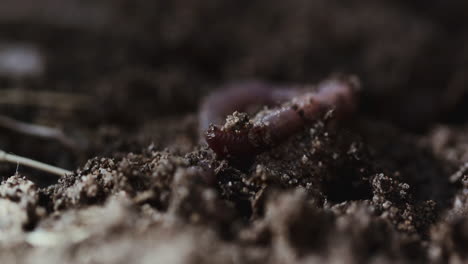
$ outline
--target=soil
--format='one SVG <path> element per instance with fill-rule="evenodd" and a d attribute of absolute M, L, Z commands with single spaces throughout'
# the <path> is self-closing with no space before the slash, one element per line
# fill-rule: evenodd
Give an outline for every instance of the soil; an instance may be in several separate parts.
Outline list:
<path fill-rule="evenodd" d="M 338 1 L 275 0 L 235 1 L 196 0 L 150 1 L 142 0 L 60 1 L 48 0 L 38 9 L 31 0 L 0 1 L 0 94 L 0 110 L 3 115 L 29 123 L 59 128 L 76 143 L 72 148 L 52 139 L 42 139 L 0 127 L 0 149 L 71 170 L 73 174 L 60 178 L 21 166 L 0 163 L 0 258 L 2 263 L 468 263 L 468 26 L 466 1 L 410 1 L 370 0 Z M 220 159 L 199 139 L 198 110 L 203 98 L 230 81 L 256 79 L 282 84 L 313 84 L 335 73 L 357 74 L 362 84 L 359 110 L 351 119 L 339 126 L 330 126 L 326 119 L 318 121 L 246 164 Z M 25 67 L 12 63 L 8 54 L 18 54 L 18 49 Z"/>

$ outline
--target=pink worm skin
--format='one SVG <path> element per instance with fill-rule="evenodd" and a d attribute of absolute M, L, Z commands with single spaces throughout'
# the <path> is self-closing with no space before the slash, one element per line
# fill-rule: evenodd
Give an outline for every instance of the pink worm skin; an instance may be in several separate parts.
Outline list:
<path fill-rule="evenodd" d="M 357 105 L 357 92 L 359 88 L 359 80 L 353 76 L 329 79 L 319 84 L 317 89 L 312 92 L 303 92 L 299 96 L 297 91 L 291 90 L 285 93 L 283 89 L 272 89 L 262 88 L 250 89 L 250 93 L 245 94 L 242 90 L 237 94 L 238 98 L 233 98 L 233 92 L 226 93 L 224 103 L 223 114 L 236 109 L 237 103 L 243 103 L 242 107 L 254 103 L 269 103 L 273 98 L 279 101 L 276 94 L 282 94 L 283 101 L 287 98 L 291 100 L 280 107 L 272 110 L 251 124 L 241 128 L 233 129 L 211 125 L 205 133 L 205 138 L 209 146 L 218 156 L 236 159 L 248 159 L 278 144 L 294 134 L 300 131 L 309 124 L 323 117 L 328 111 L 333 109 L 335 117 L 339 120 L 355 112 Z M 216 103 L 223 104 L 221 94 L 217 94 Z M 207 109 L 210 105 L 204 105 Z"/>
<path fill-rule="evenodd" d="M 201 107 L 199 117 L 199 125 L 201 134 L 202 136 L 212 123 L 218 124 L 224 121 L 225 117 L 235 111 L 245 111 L 253 105 L 265 105 L 270 106 L 279 104 L 291 99 L 291 98 L 299 94 L 296 89 L 290 89 L 283 86 L 274 85 L 269 83 L 258 81 L 243 81 L 241 82 L 235 82 L 228 85 L 222 89 L 213 93 L 204 100 Z"/>

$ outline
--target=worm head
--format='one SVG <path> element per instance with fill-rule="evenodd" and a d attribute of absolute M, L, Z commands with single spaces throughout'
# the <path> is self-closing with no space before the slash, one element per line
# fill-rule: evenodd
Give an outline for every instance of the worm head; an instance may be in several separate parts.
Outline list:
<path fill-rule="evenodd" d="M 205 138 L 209 146 L 219 157 L 226 158 L 233 158 L 248 159 L 258 153 L 259 149 L 256 145 L 252 143 L 251 136 L 251 129 L 247 128 L 232 130 L 224 129 L 217 126 L 211 125 L 207 132 L 205 134 Z"/>

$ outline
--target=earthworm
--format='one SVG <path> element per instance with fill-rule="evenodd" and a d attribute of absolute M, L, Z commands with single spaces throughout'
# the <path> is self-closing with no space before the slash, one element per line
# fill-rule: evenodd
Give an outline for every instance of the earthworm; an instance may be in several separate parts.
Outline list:
<path fill-rule="evenodd" d="M 278 104 L 291 99 L 293 96 L 298 95 L 297 89 L 289 89 L 284 86 L 277 85 L 265 82 L 253 80 L 245 81 L 234 82 L 213 93 L 206 98 L 202 104 L 199 114 L 199 122 L 200 134 L 202 137 L 211 124 L 218 124 L 222 122 L 227 115 L 231 114 L 235 111 L 247 111 L 249 107 L 256 105 L 265 106 L 270 106 Z"/>
<path fill-rule="evenodd" d="M 340 76 L 323 81 L 313 90 L 299 92 L 297 88 L 289 90 L 282 88 L 261 87 L 258 83 L 254 86 L 239 88 L 238 93 L 228 89 L 225 94 L 217 94 L 206 101 L 202 108 L 201 115 L 202 127 L 210 122 L 209 119 L 216 121 L 217 115 L 223 115 L 227 112 L 244 108 L 253 103 L 270 104 L 274 101 L 290 100 L 279 107 L 261 112 L 251 121 L 247 115 L 236 112 L 228 117 L 228 121 L 224 126 L 210 125 L 205 134 L 205 139 L 209 146 L 218 156 L 236 159 L 247 159 L 278 144 L 294 134 L 300 131 L 306 126 L 319 119 L 331 110 L 338 121 L 355 112 L 357 105 L 357 92 L 360 86 L 356 76 Z"/>

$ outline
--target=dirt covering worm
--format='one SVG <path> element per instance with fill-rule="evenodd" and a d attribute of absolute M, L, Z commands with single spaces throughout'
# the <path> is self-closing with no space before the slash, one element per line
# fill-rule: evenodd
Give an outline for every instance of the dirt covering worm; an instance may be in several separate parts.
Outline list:
<path fill-rule="evenodd" d="M 307 86 L 302 88 L 296 87 L 289 88 L 269 85 L 261 82 L 254 82 L 238 83 L 209 97 L 202 106 L 200 113 L 200 127 L 209 146 L 220 158 L 248 159 L 276 145 L 332 111 L 335 120 L 339 120 L 349 116 L 357 110 L 357 96 L 360 86 L 358 78 L 354 76 L 338 76 L 323 81 L 313 88 Z M 237 111 L 245 111 L 250 105 L 273 105 L 280 102 L 280 106 L 261 111 L 252 120 L 245 114 Z M 212 124 L 220 121 L 222 117 L 233 112 L 223 126 Z"/>

